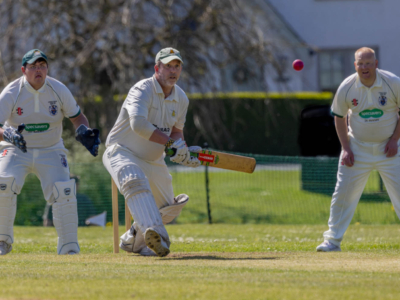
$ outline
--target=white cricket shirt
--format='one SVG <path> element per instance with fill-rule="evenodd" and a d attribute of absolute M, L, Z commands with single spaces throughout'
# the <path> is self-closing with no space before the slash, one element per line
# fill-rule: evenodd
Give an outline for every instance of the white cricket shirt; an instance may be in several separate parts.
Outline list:
<path fill-rule="evenodd" d="M 27 81 L 24 75 L 6 86 L 0 95 L 0 126 L 17 128 L 22 122 L 27 126 L 22 134 L 26 142 L 27 148 L 45 148 L 53 146 L 62 141 L 61 137 L 62 131 L 62 121 L 64 117 L 72 118 L 77 117 L 80 113 L 80 109 L 74 98 L 69 90 L 65 85 L 53 78 L 47 76 L 44 84 L 39 90 L 35 90 Z M 10 144 L 2 140 L 1 145 Z"/>
<path fill-rule="evenodd" d="M 345 79 L 339 87 L 334 98 L 331 108 L 333 114 L 340 117 L 344 117 L 349 113 L 349 134 L 358 140 L 364 142 L 378 143 L 383 142 L 391 137 L 397 124 L 400 104 L 400 78 L 393 74 L 387 71 L 376 69 L 376 79 L 374 84 L 369 88 L 362 84 L 357 73 L 354 74 Z"/>
<path fill-rule="evenodd" d="M 140 158 L 149 161 L 155 161 L 163 157 L 164 149 L 163 145 L 149 141 L 150 136 L 154 131 L 157 128 L 168 136 L 170 136 L 173 127 L 183 130 L 187 112 L 189 101 L 186 95 L 180 87 L 175 85 L 172 92 L 168 97 L 164 99 L 164 94 L 160 85 L 154 76 L 140 81 L 131 88 L 124 102 L 117 120 L 106 140 L 106 147 L 118 144 L 127 148 Z M 154 126 L 154 130 L 149 130 L 145 136 L 140 136 L 132 127 L 130 120 L 133 117 L 144 117 L 148 122 Z"/>

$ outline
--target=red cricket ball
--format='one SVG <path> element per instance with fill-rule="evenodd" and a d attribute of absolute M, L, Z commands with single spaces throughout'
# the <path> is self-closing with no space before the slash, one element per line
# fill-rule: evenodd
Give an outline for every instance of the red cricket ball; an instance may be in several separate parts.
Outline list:
<path fill-rule="evenodd" d="M 293 62 L 293 64 L 292 65 L 294 70 L 299 71 L 301 71 L 303 69 L 304 65 L 305 64 L 301 61 L 303 60 L 297 59 Z"/>

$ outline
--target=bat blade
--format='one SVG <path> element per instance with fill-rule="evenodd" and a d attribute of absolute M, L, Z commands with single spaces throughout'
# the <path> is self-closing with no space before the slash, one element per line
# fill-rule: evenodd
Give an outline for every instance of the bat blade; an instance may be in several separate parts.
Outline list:
<path fill-rule="evenodd" d="M 254 158 L 237 155 L 226 153 L 206 150 L 202 150 L 200 153 L 196 153 L 199 160 L 201 161 L 202 165 L 207 165 L 213 167 L 235 171 L 243 172 L 248 173 L 253 173 L 256 165 L 256 161 Z"/>
<path fill-rule="evenodd" d="M 249 173 L 253 173 L 256 165 L 256 161 L 254 158 L 237 155 L 215 151 L 203 150 L 199 153 L 195 153 L 191 152 L 191 156 L 197 157 L 201 162 L 202 165 L 235 171 Z M 168 156 L 173 156 L 176 152 L 172 149 L 167 149 L 166 154 Z"/>

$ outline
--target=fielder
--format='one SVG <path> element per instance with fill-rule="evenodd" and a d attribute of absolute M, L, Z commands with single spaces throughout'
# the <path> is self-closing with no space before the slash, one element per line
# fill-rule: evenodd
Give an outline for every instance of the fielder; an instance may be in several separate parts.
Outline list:
<path fill-rule="evenodd" d="M 339 163 L 336 188 L 332 198 L 329 222 L 329 230 L 323 234 L 325 241 L 317 247 L 317 251 L 341 251 L 340 245 L 344 234 L 350 223 L 371 171 L 375 169 L 379 172 L 385 185 L 397 215 L 400 216 L 400 156 L 398 152 L 400 132 L 399 118 L 400 96 L 400 78 L 389 72 L 378 69 L 378 62 L 372 49 L 363 47 L 355 52 L 355 67 L 356 73 L 345 79 L 339 87 L 332 104 L 331 110 L 335 117 L 335 123 L 338 136 L 342 146 L 342 150 Z"/>
<path fill-rule="evenodd" d="M 70 179 L 69 168 L 67 160 L 67 151 L 64 146 L 61 136 L 63 118 L 68 117 L 76 129 L 76 139 L 82 143 L 94 157 L 98 154 L 98 147 L 100 143 L 98 130 L 88 128 L 88 121 L 80 109 L 68 88 L 60 82 L 48 76 L 48 60 L 46 55 L 37 48 L 28 52 L 23 56 L 21 70 L 24 75 L 7 85 L 0 95 L 0 242 L 0 255 L 4 255 L 10 252 L 14 241 L 13 232 L 13 225 L 16 213 L 17 196 L 23 187 L 25 178 L 29 173 L 35 174 L 40 180 L 45 199 L 53 205 L 53 220 L 58 236 L 57 254 L 77 254 L 80 250 L 77 238 L 77 230 L 78 222 L 75 192 L 75 181 Z"/>
<path fill-rule="evenodd" d="M 140 81 L 132 87 L 121 109 L 119 116 L 106 141 L 106 150 L 103 156 L 103 163 L 123 195 L 135 222 L 130 229 L 121 238 L 120 249 L 146 256 L 156 255 L 165 256 L 169 254 L 170 239 L 164 225 L 170 222 L 179 215 L 183 207 L 189 200 L 188 196 L 184 194 L 174 197 L 172 185 L 172 178 L 164 161 L 164 149 L 173 148 L 176 152 L 171 161 L 190 167 L 196 167 L 200 165 L 200 161 L 196 158 L 190 156 L 190 152 L 200 152 L 201 148 L 197 146 L 187 147 L 184 141 L 183 130 L 189 101 L 182 89 L 176 85 L 182 70 L 183 61 L 179 52 L 172 48 L 165 48 L 158 53 L 155 60 L 155 73 L 153 77 Z"/>

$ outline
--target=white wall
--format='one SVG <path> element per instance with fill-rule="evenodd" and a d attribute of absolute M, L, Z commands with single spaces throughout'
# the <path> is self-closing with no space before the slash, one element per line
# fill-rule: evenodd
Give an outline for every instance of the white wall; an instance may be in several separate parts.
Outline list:
<path fill-rule="evenodd" d="M 291 25 L 296 32 L 309 44 L 323 49 L 332 48 L 356 48 L 364 46 L 379 46 L 379 68 L 390 71 L 400 76 L 400 61 L 398 60 L 400 45 L 400 0 L 268 0 L 283 17 L 286 22 Z"/>

